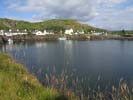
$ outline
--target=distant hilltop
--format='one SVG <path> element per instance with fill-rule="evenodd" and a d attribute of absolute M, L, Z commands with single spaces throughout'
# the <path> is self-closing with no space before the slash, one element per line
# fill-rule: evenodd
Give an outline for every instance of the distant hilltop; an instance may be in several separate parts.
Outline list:
<path fill-rule="evenodd" d="M 19 29 L 20 30 L 25 30 L 25 29 L 30 31 L 33 30 L 41 30 L 39 31 L 47 30 L 51 30 L 55 33 L 60 33 L 65 32 L 66 29 L 68 29 L 72 28 L 74 32 L 75 31 L 76 32 L 77 30 L 82 31 L 82 30 L 86 33 L 93 31 L 91 30 L 99 32 L 107 31 L 106 30 L 90 26 L 91 25 L 86 24 L 82 24 L 76 20 L 70 19 L 55 19 L 39 22 L 33 22 L 35 23 L 24 21 L 14 20 L 10 19 L 2 18 L 0 20 L 0 30 L 8 30 L 10 29 L 15 30 Z"/>

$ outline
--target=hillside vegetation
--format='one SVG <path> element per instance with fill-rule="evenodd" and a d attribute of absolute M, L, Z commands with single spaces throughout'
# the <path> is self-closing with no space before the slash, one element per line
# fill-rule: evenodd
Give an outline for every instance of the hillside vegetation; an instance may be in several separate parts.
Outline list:
<path fill-rule="evenodd" d="M 110 32 L 113 34 L 122 35 L 133 35 L 133 30 L 120 30 L 118 31 L 114 31 Z"/>
<path fill-rule="evenodd" d="M 86 33 L 92 31 L 90 30 L 101 31 L 105 31 L 105 30 L 93 27 L 86 24 L 82 24 L 77 21 L 78 20 L 68 19 L 54 19 L 41 22 L 37 22 L 33 23 L 24 21 L 13 20 L 9 19 L 0 19 L 0 29 L 8 30 L 11 29 L 15 30 L 17 29 L 24 30 L 24 29 L 31 30 L 42 30 L 46 29 L 47 30 L 51 30 L 55 32 L 56 33 L 62 33 L 66 30 L 64 29 L 73 28 L 74 31 L 80 30 L 84 30 Z"/>

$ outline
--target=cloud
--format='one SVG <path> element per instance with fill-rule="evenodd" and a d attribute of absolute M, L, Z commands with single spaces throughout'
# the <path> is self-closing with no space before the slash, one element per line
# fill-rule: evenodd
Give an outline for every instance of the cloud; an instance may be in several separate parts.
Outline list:
<path fill-rule="evenodd" d="M 111 4 L 119 4 L 125 2 L 127 0 L 98 0 L 98 3 Z"/>
<path fill-rule="evenodd" d="M 120 29 L 123 30 L 121 29 L 133 30 L 133 19 L 132 21 L 133 17 L 133 6 L 127 7 L 129 6 L 124 6 L 123 8 L 119 9 L 116 8 L 118 7 L 114 8 L 116 7 L 110 8 L 106 8 L 105 10 L 104 6 L 99 12 L 98 10 L 99 14 L 99 17 L 97 17 L 93 19 L 90 21 L 89 22 L 94 26 L 107 29 L 112 30 L 116 30 Z"/>
<path fill-rule="evenodd" d="M 8 9 L 12 9 L 21 12 L 26 12 L 33 13 L 32 17 L 31 15 L 33 21 L 39 21 L 56 18 L 69 18 L 76 19 L 82 22 L 90 23 L 90 24 L 95 26 L 98 27 L 110 29 L 119 29 L 123 28 L 130 29 L 132 28 L 133 30 L 133 24 L 131 19 L 133 18 L 133 1 L 131 0 L 53 0 L 30 0 L 7 0 L 11 2 L 8 3 Z M 130 8 L 129 6 L 130 3 Z"/>
<path fill-rule="evenodd" d="M 30 12 L 36 12 L 37 14 L 33 16 L 34 19 L 39 20 L 44 20 L 52 18 L 71 18 L 76 19 L 82 21 L 87 21 L 91 19 L 97 15 L 97 13 L 93 10 L 95 10 L 94 7 L 94 2 L 91 0 L 61 0 L 38 0 L 40 1 L 32 0 L 27 0 L 26 4 L 25 5 L 21 5 L 21 4 L 22 3 L 14 4 L 13 3 L 9 5 L 9 8 L 12 9 L 16 9 L 17 11 Z"/>

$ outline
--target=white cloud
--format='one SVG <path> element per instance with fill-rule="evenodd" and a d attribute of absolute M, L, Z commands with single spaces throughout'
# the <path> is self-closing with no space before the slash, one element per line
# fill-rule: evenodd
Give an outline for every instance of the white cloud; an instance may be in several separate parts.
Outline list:
<path fill-rule="evenodd" d="M 127 2 L 131 1 L 133 0 L 53 0 L 55 1 L 51 0 L 25 0 L 22 2 L 25 2 L 23 5 L 21 0 L 17 0 L 17 2 L 16 3 L 12 2 L 8 5 L 8 8 L 12 9 L 16 9 L 17 11 L 28 12 L 30 13 L 31 11 L 35 15 L 30 17 L 34 18 L 32 19 L 37 21 L 50 19 L 53 18 L 71 18 L 76 19 L 83 22 L 90 22 L 91 24 L 96 26 L 99 27 L 110 29 L 127 28 L 133 28 L 133 27 L 130 26 L 131 25 L 133 26 L 133 23 L 131 19 L 133 18 L 133 7 L 127 7 L 120 9 L 117 8 L 121 5 L 123 5 Z"/>
<path fill-rule="evenodd" d="M 98 0 L 98 3 L 102 3 L 111 4 L 119 4 L 125 2 L 127 0 Z"/>
<path fill-rule="evenodd" d="M 95 18 L 90 21 L 89 22 L 93 25 L 97 27 L 104 28 L 112 30 L 122 29 L 133 30 L 133 6 L 128 7 L 126 6 L 120 9 L 113 7 L 109 8 L 111 7 L 103 7 L 99 10 L 98 8 L 97 11 L 99 12 L 99 16 Z"/>
<path fill-rule="evenodd" d="M 99 0 L 99 6 L 98 4 L 96 10 L 99 14 L 99 15 L 90 21 L 88 22 L 92 24 L 90 25 L 93 25 L 97 27 L 113 30 L 123 29 L 132 30 L 133 30 L 133 4 L 132 5 L 128 3 L 133 3 L 133 2 L 132 0 L 110 0 L 102 1 L 104 0 Z M 128 5 L 125 4 L 127 3 Z M 107 2 L 108 1 L 110 2 Z"/>
<path fill-rule="evenodd" d="M 40 1 L 32 0 L 27 0 L 26 4 L 22 6 L 20 3 L 16 4 L 11 3 L 9 6 L 10 9 L 16 9 L 18 11 L 23 11 L 34 12 L 39 13 L 32 18 L 34 18 L 43 20 L 51 18 L 72 18 L 84 21 L 86 21 L 94 17 L 96 14 L 94 7 L 94 2 L 91 0 L 53 0 L 55 1 L 51 0 L 38 0 Z"/>

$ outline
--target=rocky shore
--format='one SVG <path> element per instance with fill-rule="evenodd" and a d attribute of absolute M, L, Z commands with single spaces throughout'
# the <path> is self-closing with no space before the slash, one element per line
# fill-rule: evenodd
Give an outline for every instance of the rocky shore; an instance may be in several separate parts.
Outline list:
<path fill-rule="evenodd" d="M 108 39 L 109 37 L 101 35 L 102 36 L 91 35 L 93 36 L 82 34 L 84 35 L 48 35 L 42 36 L 28 35 L 23 35 L 19 36 L 21 35 L 9 37 L 3 36 L 0 37 L 0 44 L 2 44 L 8 42 L 8 40 L 9 38 L 13 40 L 13 42 L 24 42 L 35 41 L 33 42 L 38 41 L 55 41 L 59 39 L 60 37 L 64 37 L 68 40 L 99 40 Z"/>
<path fill-rule="evenodd" d="M 109 39 L 118 40 L 133 40 L 133 37 L 112 37 Z"/>
<path fill-rule="evenodd" d="M 21 35 L 9 37 L 4 36 L 0 36 L 0 44 L 2 44 L 8 42 L 8 40 L 9 38 L 13 40 L 13 42 L 29 42 L 44 41 L 57 41 L 60 37 L 64 37 L 68 40 L 103 40 L 107 39 L 116 40 L 133 40 L 133 37 L 118 36 L 114 36 L 112 35 L 108 36 L 100 35 L 88 35 L 82 34 L 84 35 L 48 35 L 42 36 L 28 35 L 23 35 L 19 36 Z"/>

